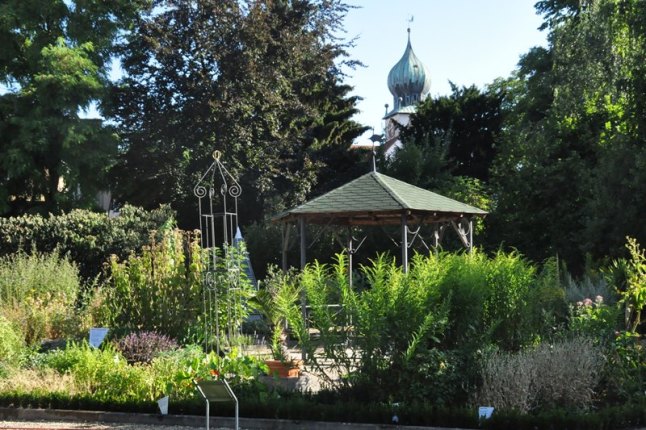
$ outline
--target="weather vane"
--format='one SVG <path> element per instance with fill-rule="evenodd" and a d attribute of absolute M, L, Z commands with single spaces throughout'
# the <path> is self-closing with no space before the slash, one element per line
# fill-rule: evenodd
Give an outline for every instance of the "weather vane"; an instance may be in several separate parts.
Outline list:
<path fill-rule="evenodd" d="M 409 16 L 406 20 L 408 25 L 407 26 L 407 31 L 409 40 L 410 42 L 410 39 L 411 25 L 414 19 L 414 17 L 413 15 L 409 15 Z"/>

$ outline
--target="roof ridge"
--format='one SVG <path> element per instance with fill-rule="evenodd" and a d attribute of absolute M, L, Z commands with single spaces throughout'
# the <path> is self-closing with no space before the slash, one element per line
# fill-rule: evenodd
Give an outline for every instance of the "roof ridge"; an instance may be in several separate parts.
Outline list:
<path fill-rule="evenodd" d="M 425 189 L 390 176 L 376 172 L 380 177 L 380 179 L 382 182 L 384 177 L 393 182 L 399 183 L 403 186 L 411 188 L 415 188 L 420 190 L 434 195 L 435 197 L 445 201 L 456 203 L 467 208 L 475 211 L 480 212 L 486 213 L 487 212 L 474 206 L 451 198 L 435 192 L 430 190 Z M 396 198 L 400 196 L 396 192 L 389 187 L 385 188 L 392 192 L 400 205 L 403 201 L 406 207 L 406 203 L 402 198 L 398 199 Z"/>
<path fill-rule="evenodd" d="M 402 209 L 406 209 L 408 205 L 407 204 L 404 199 L 400 197 L 398 193 L 393 190 L 392 188 L 387 185 L 382 176 L 389 178 L 389 176 L 382 174 L 378 172 L 371 172 L 374 173 L 375 178 L 378 183 L 390 196 L 396 200 L 398 204 L 402 206 Z"/>

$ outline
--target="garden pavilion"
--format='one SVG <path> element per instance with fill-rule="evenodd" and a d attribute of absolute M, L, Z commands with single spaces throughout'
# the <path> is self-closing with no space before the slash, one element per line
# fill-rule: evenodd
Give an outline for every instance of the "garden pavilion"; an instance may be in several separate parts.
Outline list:
<path fill-rule="evenodd" d="M 486 216 L 487 212 L 477 208 L 415 186 L 380 173 L 372 171 L 331 191 L 303 204 L 273 217 L 274 222 L 283 224 L 282 247 L 284 270 L 287 264 L 286 255 L 289 239 L 289 225 L 293 223 L 297 224 L 300 238 L 300 267 L 305 267 L 307 246 L 306 229 L 307 224 L 344 227 L 363 226 L 400 226 L 401 234 L 401 260 L 404 271 L 408 270 L 409 248 L 418 237 L 421 225 L 431 224 L 434 228 L 431 246 L 437 248 L 440 244 L 445 231 L 449 226 L 456 232 L 463 245 L 470 251 L 473 246 L 473 218 Z M 355 249 L 354 240 L 350 234 L 346 248 L 351 274 L 352 268 L 352 255 Z"/>

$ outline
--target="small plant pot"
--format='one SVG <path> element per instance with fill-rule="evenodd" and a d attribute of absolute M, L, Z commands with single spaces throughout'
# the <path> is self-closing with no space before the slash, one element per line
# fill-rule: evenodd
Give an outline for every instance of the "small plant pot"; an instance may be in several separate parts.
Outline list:
<path fill-rule="evenodd" d="M 285 362 L 278 360 L 266 360 L 265 363 L 269 369 L 269 375 L 278 377 L 283 378 L 295 378 L 299 377 L 301 369 L 302 361 L 300 360 L 293 360 Z"/>

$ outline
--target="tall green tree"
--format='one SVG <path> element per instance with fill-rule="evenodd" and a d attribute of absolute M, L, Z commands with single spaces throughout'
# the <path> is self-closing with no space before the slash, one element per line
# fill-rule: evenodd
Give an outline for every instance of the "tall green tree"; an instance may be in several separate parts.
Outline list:
<path fill-rule="evenodd" d="M 240 180 L 243 188 L 241 210 L 246 221 L 261 219 L 264 214 L 301 202 L 323 184 L 327 174 L 335 168 L 351 171 L 352 163 L 346 149 L 363 128 L 349 119 L 355 112 L 356 97 L 348 97 L 350 89 L 343 81 L 344 44 L 334 36 L 348 7 L 341 2 L 305 0 L 287 1 L 197 0 L 193 1 L 161 0 L 138 18 L 135 29 L 122 46 L 124 76 L 116 93 L 113 114 L 124 139 L 120 162 L 114 171 L 117 191 L 121 199 L 145 206 L 169 202 L 179 211 L 180 221 L 195 218 L 193 186 L 212 160 L 209 154 L 219 149 L 227 166 Z"/>
<path fill-rule="evenodd" d="M 417 105 L 417 110 L 411 117 L 410 124 L 401 130 L 401 139 L 404 145 L 391 158 L 383 161 L 385 172 L 397 178 L 418 186 L 487 210 L 492 202 L 488 188 L 489 171 L 496 152 L 495 141 L 501 129 L 502 119 L 502 105 L 505 86 L 493 85 L 482 90 L 474 86 L 460 88 L 451 83 L 452 94 L 428 99 Z"/>
<path fill-rule="evenodd" d="M 481 90 L 474 85 L 460 88 L 451 83 L 451 95 L 428 99 L 418 105 L 417 110 L 412 116 L 410 126 L 401 130 L 402 141 L 418 141 L 428 136 L 442 136 L 446 145 L 448 167 L 453 175 L 473 177 L 486 182 L 489 176 L 489 169 L 496 153 L 495 140 L 500 132 L 502 117 L 501 106 L 504 88 L 494 86 Z"/>
<path fill-rule="evenodd" d="M 537 2 L 537 10 L 545 16 L 544 28 L 549 31 L 547 49 L 536 48 L 524 57 L 515 76 L 505 83 L 511 88 L 507 114 L 494 175 L 498 199 L 491 229 L 496 238 L 516 247 L 537 260 L 557 253 L 577 268 L 581 268 L 587 254 L 597 258 L 621 255 L 625 236 L 646 238 L 646 227 L 642 220 L 646 202 L 638 196 L 646 195 L 646 175 L 643 168 L 646 162 L 646 93 L 646 3 L 639 1 L 593 0 L 582 2 L 552 0 Z"/>
<path fill-rule="evenodd" d="M 120 32 L 126 30 L 129 20 L 145 0 L 130 1 L 118 0 L 107 2 L 98 0 L 8 0 L 0 3 L 0 81 L 4 86 L 0 99 L 0 213 L 17 214 L 28 210 L 56 211 L 78 205 L 94 197 L 93 193 L 103 185 L 103 174 L 110 165 L 116 152 L 116 141 L 110 128 L 102 126 L 101 121 L 79 119 L 79 109 L 87 109 L 93 102 L 100 101 L 108 84 L 107 76 L 115 41 Z"/>

